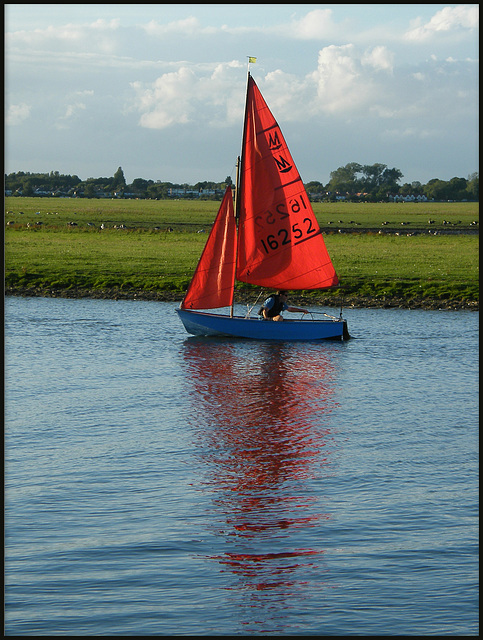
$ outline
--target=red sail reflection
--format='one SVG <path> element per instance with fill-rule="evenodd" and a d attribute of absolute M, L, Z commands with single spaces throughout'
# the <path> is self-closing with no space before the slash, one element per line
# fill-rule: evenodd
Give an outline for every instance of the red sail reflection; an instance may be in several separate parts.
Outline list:
<path fill-rule="evenodd" d="M 190 376 L 191 400 L 190 421 L 197 434 L 196 448 L 207 467 L 207 479 L 203 489 L 212 492 L 215 511 L 213 519 L 216 531 L 224 537 L 229 549 L 215 558 L 225 567 L 244 580 L 244 587 L 261 590 L 300 583 L 299 573 L 305 574 L 322 552 L 323 541 L 317 528 L 313 536 L 309 532 L 331 516 L 321 509 L 311 481 L 329 475 L 335 444 L 329 425 L 330 413 L 335 408 L 332 356 L 328 346 L 199 339 L 186 340 L 184 355 Z"/>

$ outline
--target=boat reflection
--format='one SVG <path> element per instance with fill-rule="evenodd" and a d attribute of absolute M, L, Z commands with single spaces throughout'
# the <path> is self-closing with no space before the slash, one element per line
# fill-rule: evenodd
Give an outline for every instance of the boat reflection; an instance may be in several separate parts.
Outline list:
<path fill-rule="evenodd" d="M 321 506 L 320 492 L 323 488 L 323 478 L 332 475 L 336 444 L 330 423 L 331 413 L 336 407 L 334 381 L 335 374 L 333 345 L 298 343 L 266 343 L 199 338 L 185 340 L 183 354 L 190 379 L 189 388 L 191 408 L 188 412 L 195 436 L 195 449 L 207 474 L 202 489 L 211 493 L 214 506 L 213 527 L 216 534 L 222 537 L 224 550 L 213 557 L 238 577 L 240 583 L 230 587 L 258 591 L 291 589 L 309 579 L 310 569 L 320 569 L 323 541 L 321 537 L 322 522 L 331 517 Z"/>

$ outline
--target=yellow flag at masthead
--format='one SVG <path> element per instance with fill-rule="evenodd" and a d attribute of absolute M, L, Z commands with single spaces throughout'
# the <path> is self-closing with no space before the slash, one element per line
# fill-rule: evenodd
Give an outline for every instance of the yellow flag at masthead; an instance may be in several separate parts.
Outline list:
<path fill-rule="evenodd" d="M 251 63 L 256 63 L 257 58 L 255 57 L 253 57 L 249 56 L 248 58 L 248 62 Z"/>

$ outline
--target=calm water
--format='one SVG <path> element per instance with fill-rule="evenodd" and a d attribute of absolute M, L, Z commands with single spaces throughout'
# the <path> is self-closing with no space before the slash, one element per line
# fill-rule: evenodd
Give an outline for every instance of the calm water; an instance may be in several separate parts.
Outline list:
<path fill-rule="evenodd" d="M 5 632 L 14 635 L 478 635 L 477 533 L 478 313 L 378 310 L 346 310 L 353 340 L 345 343 L 282 344 L 188 337 L 169 303 L 146 302 L 8 298 L 6 302 L 5 575 Z"/>

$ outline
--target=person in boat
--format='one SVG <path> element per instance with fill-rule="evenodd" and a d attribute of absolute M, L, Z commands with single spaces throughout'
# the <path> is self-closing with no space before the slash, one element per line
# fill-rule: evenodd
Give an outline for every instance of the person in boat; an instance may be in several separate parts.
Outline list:
<path fill-rule="evenodd" d="M 290 312 L 299 312 L 304 314 L 309 313 L 306 309 L 290 306 L 287 304 L 288 292 L 284 290 L 280 290 L 275 294 L 270 295 L 265 301 L 260 309 L 259 314 L 263 320 L 282 321 L 283 319 L 281 313 L 286 310 Z"/>

